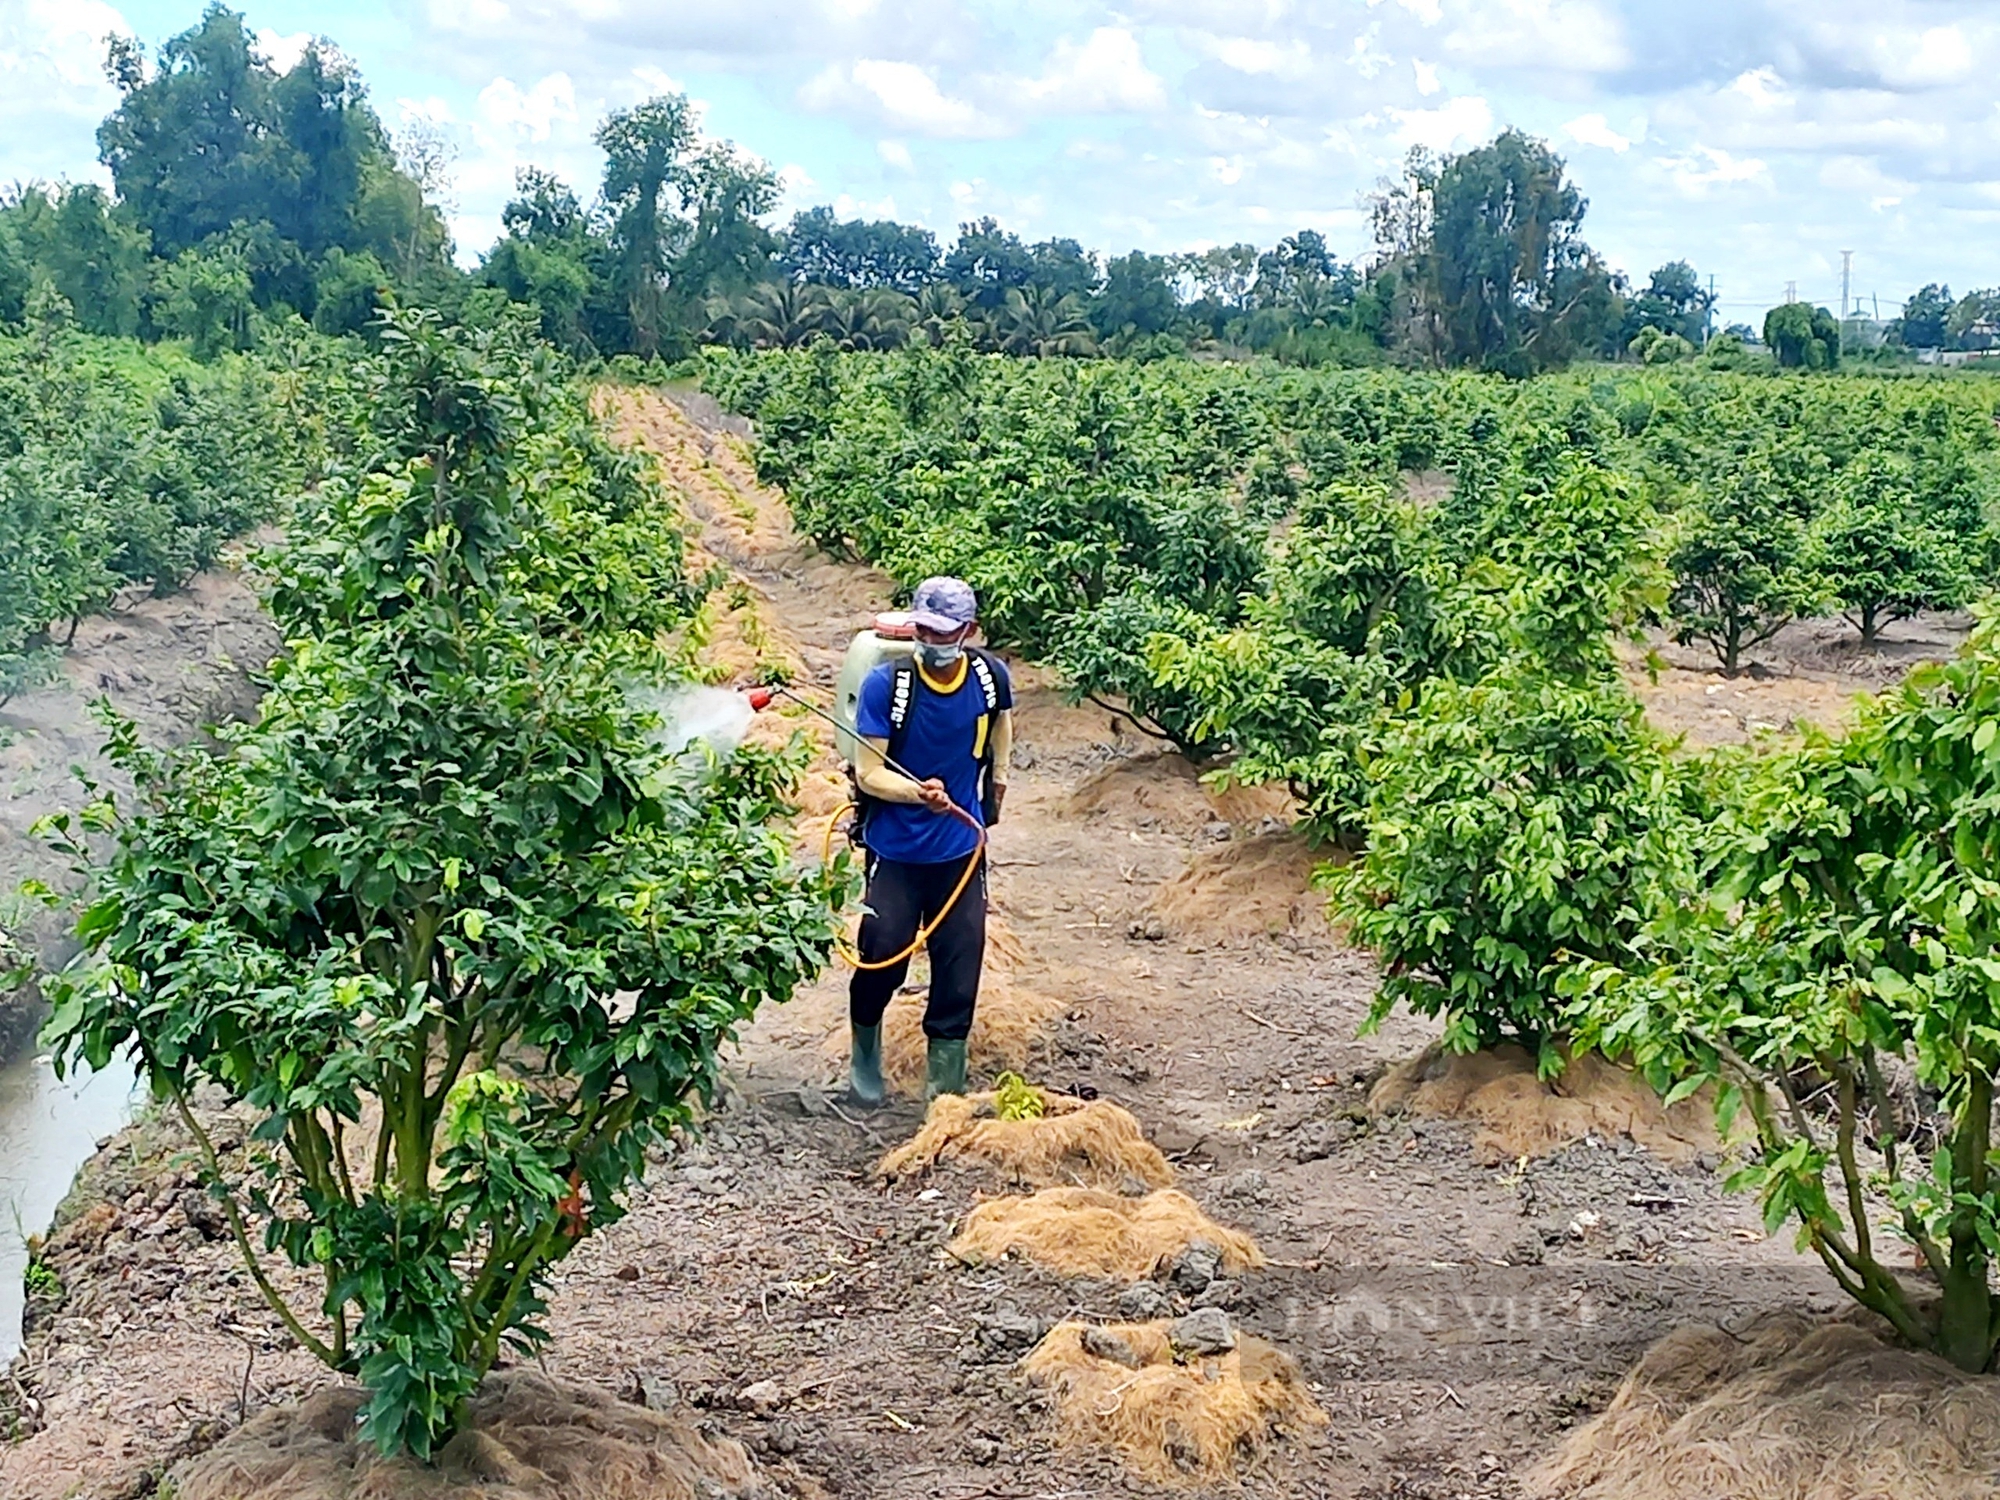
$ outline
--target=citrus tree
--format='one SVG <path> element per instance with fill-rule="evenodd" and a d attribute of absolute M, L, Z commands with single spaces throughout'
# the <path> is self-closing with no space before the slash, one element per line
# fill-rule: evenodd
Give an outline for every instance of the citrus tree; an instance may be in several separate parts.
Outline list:
<path fill-rule="evenodd" d="M 772 827 L 793 761 L 746 751 L 698 778 L 684 774 L 622 686 L 656 663 L 654 598 L 552 585 L 551 571 L 589 565 L 566 545 L 541 550 L 550 525 L 592 505 L 587 456 L 554 461 L 565 397 L 505 335 L 449 336 L 414 312 L 388 325 L 373 379 L 374 457 L 362 473 L 330 487 L 304 547 L 279 561 L 273 608 L 290 641 L 255 723 L 224 731 L 226 754 L 147 752 L 121 727 L 112 747 L 139 787 L 129 811 L 100 804 L 55 827 L 78 851 L 91 828 L 117 835 L 78 930 L 94 959 L 57 980 L 47 1035 L 62 1066 L 100 1065 L 125 1045 L 195 1138 L 207 1175 L 260 1290 L 300 1344 L 369 1388 L 362 1429 L 383 1450 L 430 1454 L 502 1352 L 540 1343 L 547 1272 L 587 1234 L 615 1220 L 651 1146 L 713 1087 L 718 1049 L 763 999 L 783 999 L 826 959 L 836 873 L 798 872 Z M 218 1153 L 194 1099 L 209 1085 L 263 1117 L 246 1156 Z M 312 1306 L 289 1303 L 263 1262 L 274 1251 L 322 1278 Z"/>
<path fill-rule="evenodd" d="M 1736 676 L 1746 652 L 1771 639 L 1795 617 L 1816 612 L 1825 587 L 1807 562 L 1805 512 L 1768 463 L 1750 460 L 1719 477 L 1690 510 L 1668 563 L 1673 575 L 1670 603 L 1677 642 L 1699 641 L 1714 653 L 1726 676 Z"/>
<path fill-rule="evenodd" d="M 1511 573 L 1498 661 L 1471 680 L 1434 679 L 1408 711 L 1387 721 L 1366 763 L 1365 854 L 1325 876 L 1334 915 L 1382 960 L 1383 976 L 1369 1024 L 1378 1024 L 1398 1004 L 1444 1019 L 1444 1044 L 1463 1052 L 1512 1036 L 1537 1049 L 1544 1072 L 1560 1068 L 1563 1023 L 1555 984 L 1566 954 L 1622 959 L 1641 929 L 1647 891 L 1682 860 L 1684 779 L 1612 667 L 1610 631 L 1656 577 L 1647 559 L 1648 510 L 1628 483 L 1572 452 L 1541 462 L 1530 444 L 1530 471 L 1502 508 L 1514 520 L 1496 539 L 1494 565 Z"/>
<path fill-rule="evenodd" d="M 1918 668 L 1898 687 L 1864 706 L 1853 730 L 1838 738 L 1810 732 L 1798 749 L 1749 761 L 1703 841 L 1706 857 L 1693 878 L 1667 886 L 1637 962 L 1580 963 L 1563 978 L 1579 1041 L 1634 1060 L 1671 1099 L 1715 1083 L 1725 1125 L 1746 1114 L 1754 1133 L 1751 1160 L 1733 1181 L 1760 1194 L 1772 1233 L 1790 1220 L 1847 1294 L 1886 1317 L 1906 1339 L 1974 1372 L 1992 1368 L 2000 1345 L 2000 1306 L 1990 1282 L 2000 1243 L 2000 1186 L 1993 1178 L 1992 1116 L 2000 1052 L 2000 661 L 2000 620 L 1987 614 L 1957 661 Z M 1889 1248 L 1897 1237 L 1913 1246 L 1937 1297 L 1905 1284 Z M 1935 1113 L 1894 1081 L 1901 1063 L 1936 1100 Z"/>

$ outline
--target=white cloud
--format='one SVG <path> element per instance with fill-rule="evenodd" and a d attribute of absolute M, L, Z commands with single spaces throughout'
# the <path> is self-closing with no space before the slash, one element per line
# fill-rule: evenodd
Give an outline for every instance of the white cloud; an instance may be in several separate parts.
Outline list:
<path fill-rule="evenodd" d="M 1312 69 L 1313 55 L 1310 45 L 1304 39 L 1292 38 L 1283 42 L 1251 37 L 1206 37 L 1201 43 L 1216 60 L 1232 70 L 1248 74 L 1293 77 L 1305 76 Z"/>
<path fill-rule="evenodd" d="M 1715 187 L 1754 184 L 1769 188 L 1774 184 L 1766 162 L 1759 159 L 1736 156 L 1726 150 L 1697 144 L 1686 154 L 1659 158 L 1660 165 L 1667 169 L 1671 181 L 1683 195 L 1694 198 L 1706 197 Z"/>
<path fill-rule="evenodd" d="M 1873 159 L 1859 156 L 1846 155 L 1829 158 L 1822 166 L 1818 175 L 1820 184 L 1835 191 L 1866 199 L 1872 212 L 1879 212 L 1901 204 L 1920 190 L 1920 184 L 1886 174 Z"/>
<path fill-rule="evenodd" d="M 877 220 L 886 219 L 895 220 L 903 218 L 893 194 L 876 199 L 858 198 L 845 192 L 835 196 L 831 205 L 836 216 L 843 220 L 858 218 Z"/>
<path fill-rule="evenodd" d="M 1379 46 L 1377 28 L 1371 29 L 1354 37 L 1347 59 L 1347 64 L 1365 79 L 1372 79 L 1393 63 L 1393 58 Z"/>
<path fill-rule="evenodd" d="M 1621 155 L 1633 145 L 1633 140 L 1614 131 L 1602 113 L 1589 113 L 1566 123 L 1562 128 L 1570 139 L 1582 145 L 1599 147 Z"/>
<path fill-rule="evenodd" d="M 641 85 L 647 96 L 685 92 L 685 86 L 680 80 L 654 65 L 642 63 L 631 70 L 631 78 Z"/>
<path fill-rule="evenodd" d="M 1944 86 L 1967 78 L 1979 63 L 1976 50 L 1960 25 L 1943 25 L 1928 28 L 1916 36 L 1893 33 L 1874 37 L 1872 49 L 1879 62 L 1882 79 L 1895 86 L 1920 89 Z"/>
<path fill-rule="evenodd" d="M 1425 26 L 1435 26 L 1442 18 L 1442 7 L 1441 0 L 1395 0 L 1398 6 L 1415 17 Z M 1367 0 L 1371 8 L 1380 5 L 1383 0 Z"/>
<path fill-rule="evenodd" d="M 0 172 L 0 179 L 44 174 L 74 178 L 98 177 L 92 148 L 73 163 L 47 159 L 47 149 L 65 121 L 90 127 L 116 103 L 118 95 L 102 71 L 106 42 L 110 35 L 130 35 L 132 30 L 119 11 L 99 0 L 8 0 L 0 5 L 0 123 L 19 121 L 0 130 L 0 160 L 20 162 L 20 169 Z"/>
<path fill-rule="evenodd" d="M 427 8 L 430 20 L 443 30 L 481 35 L 510 24 L 512 19 L 508 5 L 502 0 L 429 0 Z"/>
<path fill-rule="evenodd" d="M 1476 96 L 1458 96 L 1434 109 L 1406 110 L 1392 107 L 1386 112 L 1396 123 L 1395 138 L 1405 146 L 1416 145 L 1439 151 L 1482 143 L 1493 134 L 1495 121 L 1491 108 L 1484 98 Z"/>
<path fill-rule="evenodd" d="M 877 152 L 881 159 L 888 164 L 902 171 L 909 172 L 915 169 L 913 158 L 907 146 L 899 141 L 886 139 L 877 142 Z"/>
<path fill-rule="evenodd" d="M 1445 38 L 1445 47 L 1468 65 L 1589 74 L 1616 72 L 1630 66 L 1632 56 L 1622 20 L 1593 0 L 1472 0 L 1460 25 Z"/>
<path fill-rule="evenodd" d="M 1233 186 L 1242 180 L 1243 172 L 1242 157 L 1216 157 L 1211 159 L 1211 172 L 1215 179 L 1225 186 Z"/>
<path fill-rule="evenodd" d="M 1419 94 L 1425 97 L 1429 97 L 1439 92 L 1442 86 L 1439 80 L 1435 66 L 1420 59 L 1412 58 L 1415 85 Z"/>
<path fill-rule="evenodd" d="M 541 79 L 525 92 L 509 78 L 496 78 L 477 96 L 482 120 L 494 129 L 533 141 L 547 141 L 556 125 L 578 122 L 579 115 L 573 82 L 566 73 L 556 72 Z"/>
<path fill-rule="evenodd" d="M 1039 78 L 1020 80 L 1010 91 L 1052 112 L 1145 112 L 1165 108 L 1166 94 L 1162 80 L 1147 67 L 1136 37 L 1123 27 L 1099 27 L 1080 46 L 1065 38 L 1058 40 Z"/>
<path fill-rule="evenodd" d="M 862 107 L 889 122 L 922 135 L 945 138 L 990 136 L 1000 133 L 1000 125 L 968 101 L 945 94 L 932 74 L 913 63 L 882 59 L 862 59 L 847 67 L 832 65 L 810 80 L 799 93 L 806 107 L 827 110 Z"/>
<path fill-rule="evenodd" d="M 1760 110 L 1773 109 L 1791 100 L 1791 93 L 1774 68 L 1766 66 L 1740 73 L 1728 86 L 1728 92 L 1738 95 Z"/>
<path fill-rule="evenodd" d="M 307 48 L 313 40 L 312 33 L 304 32 L 282 35 L 270 28 L 262 28 L 255 34 L 256 50 L 278 73 L 289 73 L 302 59 Z"/>

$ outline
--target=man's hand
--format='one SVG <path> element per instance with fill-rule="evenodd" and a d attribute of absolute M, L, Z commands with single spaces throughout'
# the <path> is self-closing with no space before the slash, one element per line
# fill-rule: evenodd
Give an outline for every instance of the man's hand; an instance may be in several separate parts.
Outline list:
<path fill-rule="evenodd" d="M 919 795 L 923 806 L 933 813 L 942 814 L 950 812 L 953 806 L 943 780 L 936 778 L 931 778 L 918 784 Z"/>

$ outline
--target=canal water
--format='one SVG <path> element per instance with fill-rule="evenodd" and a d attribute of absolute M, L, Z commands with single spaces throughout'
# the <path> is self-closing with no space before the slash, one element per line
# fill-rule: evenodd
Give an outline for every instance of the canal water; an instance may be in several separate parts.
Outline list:
<path fill-rule="evenodd" d="M 0 1066 L 0 1371 L 10 1363 L 19 1347 L 24 1294 L 23 1279 L 28 1263 L 26 1237 L 45 1232 L 80 1167 L 95 1152 L 97 1141 L 117 1131 L 130 1117 L 135 1091 L 135 1072 L 129 1060 L 119 1056 L 102 1072 L 58 1079 L 46 1060 L 31 1048 L 13 1061 Z"/>

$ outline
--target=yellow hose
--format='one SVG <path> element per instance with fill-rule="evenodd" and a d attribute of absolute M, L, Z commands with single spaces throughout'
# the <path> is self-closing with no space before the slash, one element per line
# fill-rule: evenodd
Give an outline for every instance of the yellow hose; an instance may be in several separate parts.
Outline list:
<path fill-rule="evenodd" d="M 888 959 L 872 962 L 862 959 L 859 953 L 837 939 L 834 946 L 837 957 L 858 971 L 871 972 L 891 968 L 910 959 L 947 918 L 969 885 L 970 880 L 982 861 L 987 843 L 984 825 L 953 803 L 951 812 L 975 830 L 978 841 L 952 894 L 929 925 L 920 924 L 912 941 L 905 949 Z M 833 834 L 839 820 L 856 806 L 851 803 L 837 811 L 828 819 L 822 845 L 822 864 L 830 863 Z"/>

